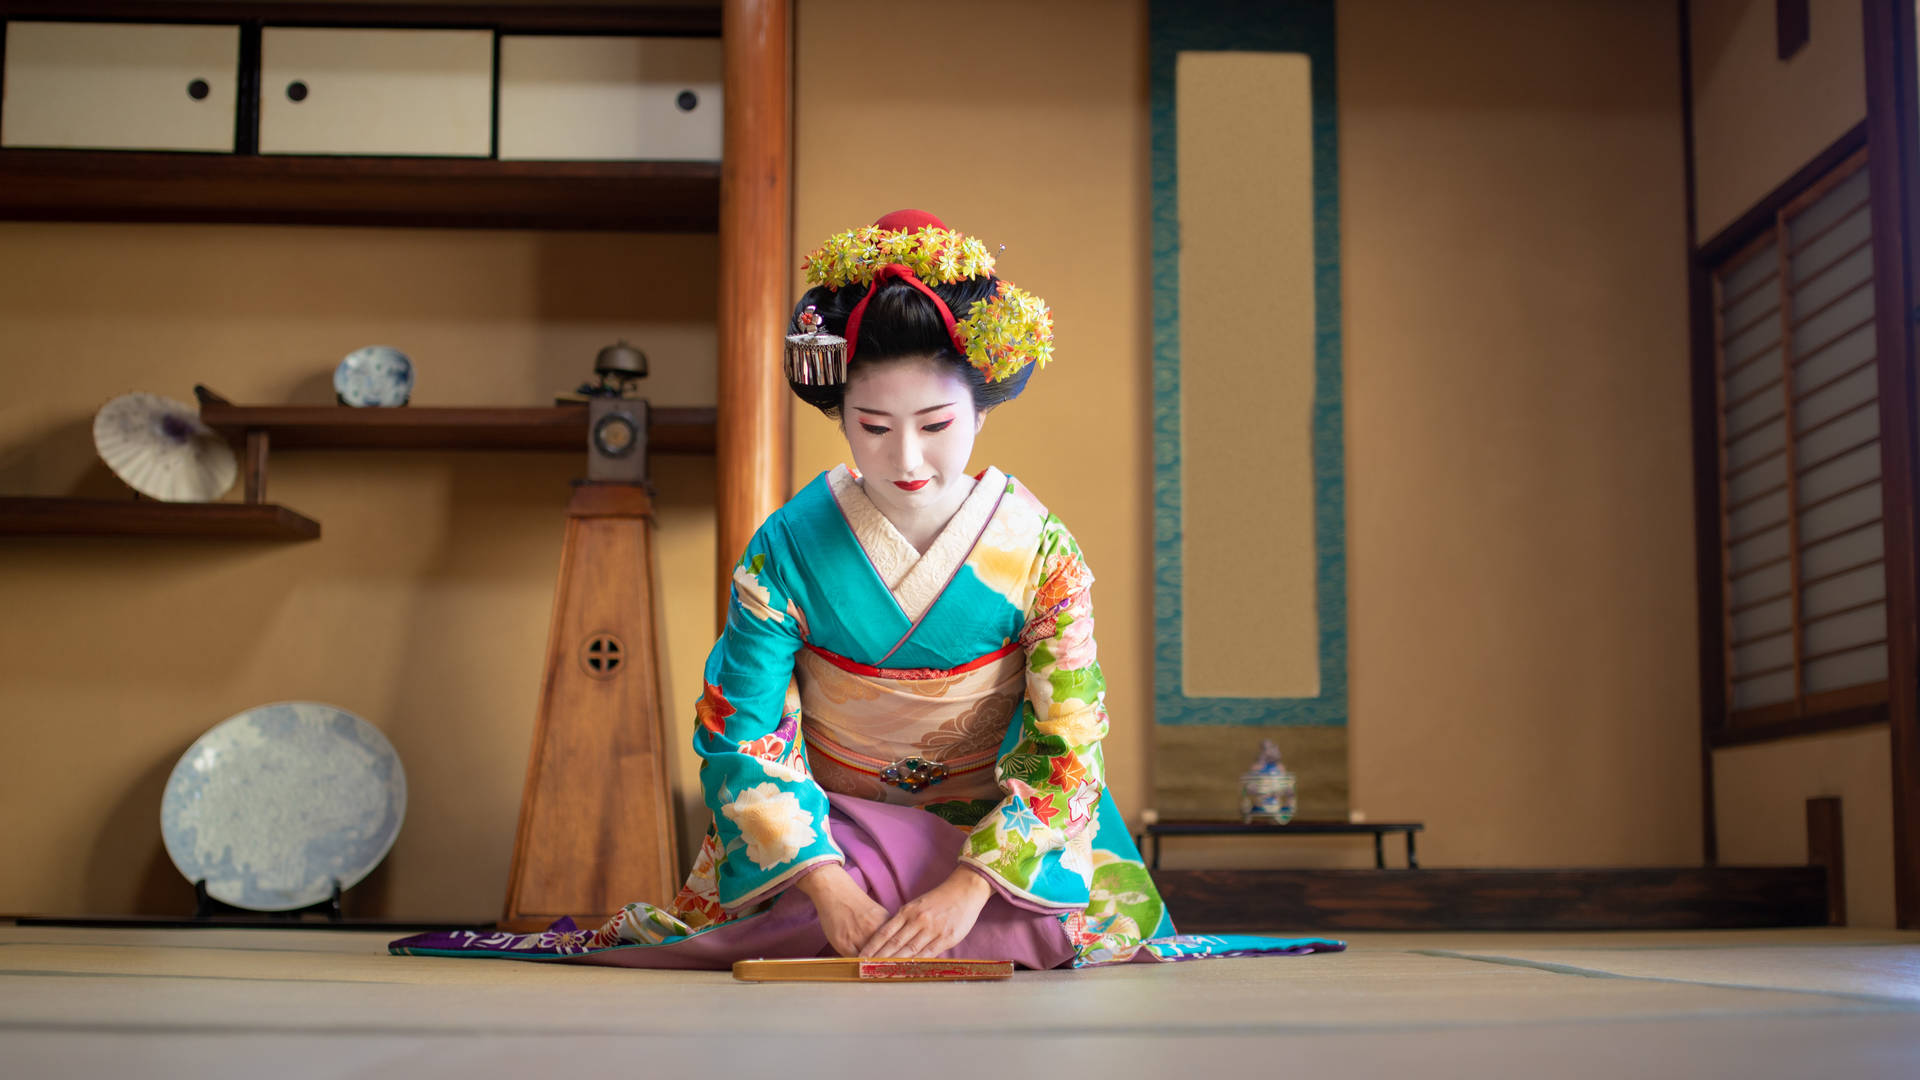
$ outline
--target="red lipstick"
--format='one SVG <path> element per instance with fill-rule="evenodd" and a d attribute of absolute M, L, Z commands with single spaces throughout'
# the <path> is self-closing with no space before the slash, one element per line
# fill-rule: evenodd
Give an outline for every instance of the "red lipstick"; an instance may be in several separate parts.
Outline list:
<path fill-rule="evenodd" d="M 908 482 L 894 481 L 895 485 L 900 488 L 907 491 L 917 491 L 926 485 L 930 481 L 924 479 L 919 481 Z"/>

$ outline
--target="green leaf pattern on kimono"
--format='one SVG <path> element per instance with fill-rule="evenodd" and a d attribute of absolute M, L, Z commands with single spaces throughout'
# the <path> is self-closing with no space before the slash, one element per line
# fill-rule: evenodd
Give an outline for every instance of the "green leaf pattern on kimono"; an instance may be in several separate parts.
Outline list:
<path fill-rule="evenodd" d="M 1027 587 L 1026 619 L 1019 641 L 1027 653 L 1026 699 L 1020 713 L 1018 734 L 996 763 L 996 779 L 1007 795 L 972 830 L 961 860 L 983 872 L 1015 896 L 1040 901 L 1033 888 L 1051 857 L 1090 880 L 1092 871 L 1088 846 L 1095 827 L 1095 809 L 1105 781 L 1101 742 L 1109 729 L 1104 700 L 1105 685 L 1095 649 L 1090 591 L 1093 579 L 1078 545 L 1056 515 L 1046 515 Z"/>

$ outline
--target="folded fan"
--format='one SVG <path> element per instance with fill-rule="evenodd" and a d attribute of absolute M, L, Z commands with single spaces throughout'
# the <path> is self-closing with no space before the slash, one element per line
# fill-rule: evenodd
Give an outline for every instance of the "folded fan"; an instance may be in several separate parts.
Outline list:
<path fill-rule="evenodd" d="M 1009 961 L 962 959 L 930 959 L 834 957 L 807 959 L 765 959 L 737 961 L 733 966 L 734 979 L 745 981 L 811 981 L 834 982 L 871 981 L 954 981 L 1007 979 L 1012 975 L 1013 964 Z"/>

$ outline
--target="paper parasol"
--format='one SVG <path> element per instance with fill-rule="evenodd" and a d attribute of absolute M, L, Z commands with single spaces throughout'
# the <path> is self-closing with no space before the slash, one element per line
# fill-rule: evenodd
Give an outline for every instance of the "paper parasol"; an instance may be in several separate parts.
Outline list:
<path fill-rule="evenodd" d="M 172 502 L 204 502 L 216 500 L 233 486 L 238 472 L 235 456 L 225 441 L 199 419 L 195 408 L 162 396 L 136 392 L 117 397 L 100 408 L 94 419 L 93 437 L 97 452 L 114 473 L 135 490 L 154 499 Z"/>

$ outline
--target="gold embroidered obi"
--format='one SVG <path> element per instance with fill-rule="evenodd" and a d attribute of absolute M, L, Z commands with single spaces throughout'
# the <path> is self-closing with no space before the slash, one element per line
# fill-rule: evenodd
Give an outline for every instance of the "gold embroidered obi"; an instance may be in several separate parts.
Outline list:
<path fill-rule="evenodd" d="M 860 798 L 916 806 L 953 800 L 998 802 L 1002 795 L 994 776 L 999 750 L 1024 693 L 1025 654 L 1014 645 L 950 671 L 873 668 L 808 645 L 799 652 L 796 668 L 809 766 L 821 788 Z"/>

